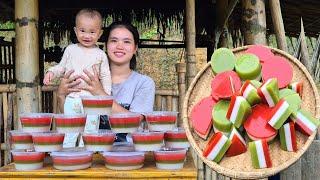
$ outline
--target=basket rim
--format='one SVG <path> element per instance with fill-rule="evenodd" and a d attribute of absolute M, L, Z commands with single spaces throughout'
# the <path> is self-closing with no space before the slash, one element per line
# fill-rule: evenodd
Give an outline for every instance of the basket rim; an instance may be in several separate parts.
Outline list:
<path fill-rule="evenodd" d="M 213 170 L 220 174 L 230 177 L 234 178 L 247 179 L 262 178 L 270 176 L 276 174 L 281 171 L 287 168 L 298 160 L 304 153 L 308 149 L 315 137 L 317 133 L 317 131 L 312 134 L 307 140 L 303 147 L 299 150 L 297 152 L 294 156 L 284 163 L 278 166 L 269 168 L 261 169 L 257 171 L 244 172 L 240 171 L 235 171 L 221 166 L 217 163 L 209 160 L 202 155 L 202 151 L 198 146 L 189 128 L 193 126 L 189 124 L 188 113 L 188 107 L 189 99 L 190 95 L 198 80 L 211 65 L 209 61 L 204 67 L 200 70 L 192 81 L 187 91 L 183 102 L 182 117 L 183 121 L 183 125 L 189 141 L 197 156 L 201 158 L 201 160 Z M 290 59 L 290 61 L 299 67 L 302 71 L 311 85 L 313 91 L 315 95 L 315 111 L 317 120 L 320 116 L 320 97 L 316 85 L 311 76 L 304 65 L 298 60 L 294 57 L 286 52 L 269 46 L 264 46 L 271 49 L 271 51 L 280 54 L 287 59 Z M 233 53 L 241 52 L 254 45 L 248 45 L 232 49 Z"/>

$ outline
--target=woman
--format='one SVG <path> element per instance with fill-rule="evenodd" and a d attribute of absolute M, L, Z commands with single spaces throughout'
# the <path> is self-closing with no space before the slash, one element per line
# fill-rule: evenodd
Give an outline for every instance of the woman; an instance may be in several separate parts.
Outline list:
<path fill-rule="evenodd" d="M 130 24 L 122 22 L 114 22 L 106 29 L 107 40 L 106 44 L 108 57 L 109 61 L 112 81 L 112 94 L 115 100 L 113 104 L 112 111 L 113 113 L 126 112 L 130 111 L 140 113 L 153 111 L 154 98 L 155 94 L 155 85 L 153 80 L 149 77 L 138 73 L 139 72 L 134 71 L 136 66 L 136 55 L 138 47 L 139 38 L 139 34 L 136 28 Z M 71 77 L 72 71 L 66 73 L 62 79 L 58 89 L 59 110 L 63 110 L 63 106 L 65 98 L 68 93 L 80 91 L 79 89 L 73 88 L 80 83 L 80 79 L 77 77 Z M 90 92 L 94 95 L 108 95 L 104 91 L 100 82 L 96 70 L 92 75 L 88 71 L 84 71 L 88 77 L 83 76 L 79 77 L 88 84 L 88 87 L 83 89 Z M 140 118 L 143 118 L 142 114 Z"/>

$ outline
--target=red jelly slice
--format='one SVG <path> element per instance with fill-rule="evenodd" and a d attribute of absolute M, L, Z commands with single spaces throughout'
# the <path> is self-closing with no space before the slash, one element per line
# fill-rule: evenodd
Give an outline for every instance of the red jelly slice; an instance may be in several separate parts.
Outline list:
<path fill-rule="evenodd" d="M 272 61 L 268 61 L 262 64 L 262 77 L 263 81 L 266 81 L 271 78 L 277 78 L 278 80 L 278 86 L 279 88 L 283 88 L 289 85 L 292 79 L 293 75 L 293 71 L 292 67 L 286 59 L 282 57 L 278 56 L 274 56 Z"/>
<path fill-rule="evenodd" d="M 205 139 L 206 139 L 212 127 L 212 111 L 213 107 L 216 102 L 211 96 L 204 98 L 193 107 L 191 114 L 191 118 L 193 127 L 196 133 L 201 137 Z"/>
<path fill-rule="evenodd" d="M 261 139 L 265 139 L 269 141 L 273 139 L 276 136 L 277 132 L 275 129 L 268 124 L 268 118 L 271 112 L 272 108 L 271 108 L 266 105 L 262 104 L 257 104 L 252 110 L 252 112 L 247 119 L 244 124 L 244 127 L 247 132 L 248 136 L 252 139 L 256 140 Z"/>
<path fill-rule="evenodd" d="M 246 152 L 247 148 L 246 147 L 239 138 L 239 137 L 235 135 L 231 140 L 231 145 L 227 151 L 226 154 L 227 157 L 235 156 L 243 153 Z"/>
<path fill-rule="evenodd" d="M 226 71 L 218 74 L 214 77 L 211 83 L 212 92 L 211 93 L 212 97 L 217 100 L 221 98 L 223 99 L 228 98 L 229 98 L 236 92 L 240 90 L 241 86 L 241 81 L 237 73 L 233 71 Z"/>
<path fill-rule="evenodd" d="M 259 59 L 261 63 L 262 63 L 272 60 L 272 57 L 275 55 L 270 51 L 272 50 L 264 46 L 260 45 L 254 45 L 250 47 L 244 52 L 248 53 L 255 54 Z"/>

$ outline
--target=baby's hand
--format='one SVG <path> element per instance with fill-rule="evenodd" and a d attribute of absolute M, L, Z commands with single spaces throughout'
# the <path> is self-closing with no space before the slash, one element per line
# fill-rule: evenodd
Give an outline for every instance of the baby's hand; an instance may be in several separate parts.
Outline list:
<path fill-rule="evenodd" d="M 46 73 L 44 77 L 43 82 L 45 85 L 50 85 L 50 83 L 53 79 L 54 77 L 54 73 L 50 71 Z"/>

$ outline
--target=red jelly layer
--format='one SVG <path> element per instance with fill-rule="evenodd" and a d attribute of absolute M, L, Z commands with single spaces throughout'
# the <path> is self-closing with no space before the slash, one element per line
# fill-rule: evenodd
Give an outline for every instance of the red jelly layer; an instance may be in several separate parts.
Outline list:
<path fill-rule="evenodd" d="M 140 117 L 120 117 L 122 118 L 118 117 L 109 117 L 109 121 L 111 125 L 115 124 L 119 124 L 123 125 L 128 124 L 139 124 L 140 122 Z"/>
<path fill-rule="evenodd" d="M 192 125 L 196 132 L 197 133 L 201 136 L 205 136 L 210 130 L 212 126 L 212 109 L 216 102 L 211 96 L 204 98 L 193 107 L 191 114 Z"/>
<path fill-rule="evenodd" d="M 82 99 L 82 102 L 83 106 L 90 107 L 94 107 L 98 106 L 99 107 L 108 106 L 112 106 L 113 102 L 113 100 L 112 99 L 108 100 L 96 100 Z"/>
<path fill-rule="evenodd" d="M 41 126 L 47 126 L 51 124 L 52 118 L 50 117 L 21 117 L 20 119 L 22 124 L 25 126 L 26 125 Z"/>
<path fill-rule="evenodd" d="M 246 147 L 239 138 L 238 136 L 234 135 L 232 139 L 231 140 L 231 145 L 227 151 L 226 154 L 226 156 L 230 157 L 231 156 L 235 156 L 243 153 L 246 152 L 247 148 Z"/>
<path fill-rule="evenodd" d="M 229 98 L 236 92 L 240 90 L 241 86 L 241 81 L 237 73 L 233 71 L 226 71 L 216 75 L 211 82 L 211 90 L 212 88 L 211 95 L 212 97 L 217 100 L 223 98 L 221 99 Z"/>
<path fill-rule="evenodd" d="M 156 141 L 154 142 L 162 141 L 164 138 L 164 134 L 162 133 L 158 133 L 154 134 L 132 134 L 132 139 L 133 137 L 134 142 L 149 142 L 149 141 L 151 142 Z"/>
<path fill-rule="evenodd" d="M 60 156 L 62 157 L 58 156 L 60 157 L 56 156 L 58 157 L 53 157 L 52 159 L 54 164 L 59 165 L 75 165 L 84 164 L 88 163 L 92 161 L 92 156 L 76 156 L 72 157 L 68 156 L 69 157 Z"/>
<path fill-rule="evenodd" d="M 155 156 L 155 160 L 158 161 L 182 161 L 184 160 L 186 155 L 185 152 L 171 152 L 167 153 L 163 152 L 158 153 L 156 151 L 154 154 Z"/>
<path fill-rule="evenodd" d="M 11 138 L 12 142 L 17 143 L 30 143 L 34 142 L 32 140 L 32 136 L 30 135 L 12 135 Z"/>
<path fill-rule="evenodd" d="M 174 123 L 176 120 L 176 116 L 146 116 L 146 118 L 147 122 L 152 123 Z"/>
<path fill-rule="evenodd" d="M 272 110 L 272 108 L 271 108 L 266 105 L 262 104 L 258 104 L 252 108 L 252 112 L 247 119 L 244 124 L 244 127 L 247 132 L 249 135 L 258 139 L 267 139 L 271 137 L 276 135 L 277 131 L 272 127 L 268 124 L 268 119 Z"/>
<path fill-rule="evenodd" d="M 251 46 L 244 52 L 249 53 L 256 55 L 259 59 L 261 63 L 268 62 L 266 61 L 271 61 L 274 55 L 271 50 L 267 47 L 260 45 L 255 45 Z"/>
<path fill-rule="evenodd" d="M 98 135 L 100 136 L 94 135 L 83 135 L 83 139 L 85 143 L 89 143 L 93 142 L 98 144 L 99 143 L 103 143 L 103 142 L 107 143 L 109 142 L 113 142 L 115 138 L 115 135 L 108 135 L 104 136 Z"/>
<path fill-rule="evenodd" d="M 268 61 L 262 64 L 262 77 L 263 81 L 266 81 L 271 78 L 277 78 L 278 82 L 278 87 L 281 88 L 287 87 L 290 83 L 292 79 L 293 75 L 293 71 L 292 67 L 288 61 L 284 58 L 279 56 L 274 56 L 272 61 Z"/>
<path fill-rule="evenodd" d="M 83 117 L 79 118 L 81 117 L 77 118 L 55 118 L 55 121 L 57 126 L 72 125 L 78 125 L 80 126 L 85 125 L 86 121 L 86 118 L 85 117 L 81 118 Z"/>
<path fill-rule="evenodd" d="M 64 135 L 59 136 L 55 135 L 56 136 L 33 136 L 33 142 L 36 143 L 47 143 L 49 144 L 62 143 L 64 139 Z"/>
<path fill-rule="evenodd" d="M 125 156 L 104 156 L 104 159 L 107 164 L 116 165 L 126 165 L 130 166 L 131 165 L 135 165 L 142 164 L 144 161 L 144 156 L 127 156 L 123 155 Z"/>
<path fill-rule="evenodd" d="M 43 153 L 29 153 L 25 154 L 21 154 L 17 155 L 18 154 L 13 155 L 13 157 L 14 161 L 23 162 L 39 162 L 43 161 L 43 160 L 45 156 L 45 154 Z"/>

